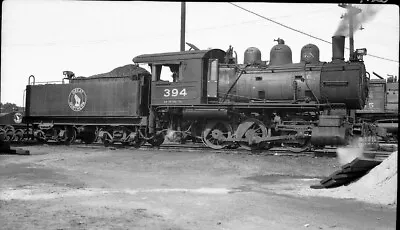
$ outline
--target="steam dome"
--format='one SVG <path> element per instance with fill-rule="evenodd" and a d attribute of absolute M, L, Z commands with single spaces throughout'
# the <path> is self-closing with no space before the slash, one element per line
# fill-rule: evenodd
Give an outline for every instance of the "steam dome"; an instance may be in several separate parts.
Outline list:
<path fill-rule="evenodd" d="M 315 63 L 320 61 L 319 58 L 319 49 L 316 45 L 312 44 L 308 44 L 304 46 L 303 46 L 301 50 L 301 55 L 300 60 L 301 62 L 310 63 Z"/>
<path fill-rule="evenodd" d="M 254 47 L 248 47 L 244 53 L 244 64 L 260 64 L 261 62 L 261 52 L 258 48 Z"/>
<path fill-rule="evenodd" d="M 278 65 L 291 64 L 292 62 L 292 52 L 289 46 L 285 45 L 284 40 L 279 38 L 275 41 L 278 41 L 278 44 L 273 47 L 270 52 L 270 65 Z"/>

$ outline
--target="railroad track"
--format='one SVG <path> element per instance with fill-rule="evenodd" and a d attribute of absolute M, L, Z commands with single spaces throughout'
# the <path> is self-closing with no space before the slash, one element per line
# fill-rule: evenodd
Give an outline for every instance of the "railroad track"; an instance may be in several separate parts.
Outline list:
<path fill-rule="evenodd" d="M 138 148 L 130 146 L 125 146 L 121 144 L 114 144 L 107 147 L 104 147 L 103 143 L 97 142 L 99 143 L 86 144 L 77 142 L 70 145 L 71 146 L 81 148 L 97 148 L 120 149 L 142 150 L 147 151 L 177 151 L 181 152 L 185 151 L 194 152 L 207 152 L 231 154 L 265 155 L 294 156 L 304 156 L 327 157 L 336 157 L 336 147 L 327 147 L 323 149 L 301 151 L 303 150 L 296 148 L 276 147 L 266 150 L 259 150 L 249 151 L 241 148 L 233 149 L 227 149 L 215 150 L 208 147 L 201 143 L 177 144 L 179 143 L 164 143 L 160 146 L 154 147 L 149 144 L 146 144 Z M 367 150 L 364 151 L 365 157 L 374 159 L 383 160 L 387 158 L 392 152 L 397 150 L 397 145 L 391 149 L 389 148 L 383 148 L 387 151 Z M 42 143 L 34 142 L 26 142 L 24 143 L 13 143 L 12 145 L 16 147 L 21 147 L 35 145 L 43 145 Z M 46 145 L 56 146 L 61 144 L 54 142 L 48 142 Z"/>

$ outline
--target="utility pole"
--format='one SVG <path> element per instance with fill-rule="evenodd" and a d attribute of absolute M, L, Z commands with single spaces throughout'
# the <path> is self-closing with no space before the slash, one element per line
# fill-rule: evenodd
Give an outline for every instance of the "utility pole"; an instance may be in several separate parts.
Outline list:
<path fill-rule="evenodd" d="M 352 6 L 352 4 L 341 3 L 337 6 L 347 9 L 347 15 L 349 19 L 349 35 L 350 53 L 350 59 L 353 59 L 354 57 L 354 20 L 354 16 L 361 12 L 362 10 L 358 8 Z"/>
<path fill-rule="evenodd" d="M 185 28 L 186 12 L 186 6 L 185 2 L 181 2 L 181 26 L 180 47 L 180 51 L 185 51 Z"/>
<path fill-rule="evenodd" d="M 1 74 L 0 76 L 0 114 L 1 112 Z"/>

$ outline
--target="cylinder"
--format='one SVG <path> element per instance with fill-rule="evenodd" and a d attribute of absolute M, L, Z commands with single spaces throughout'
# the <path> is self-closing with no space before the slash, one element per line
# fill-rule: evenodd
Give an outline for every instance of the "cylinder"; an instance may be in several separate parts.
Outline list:
<path fill-rule="evenodd" d="M 332 39 L 332 61 L 337 60 L 344 60 L 344 52 L 345 40 L 345 36 L 333 36 Z"/>
<path fill-rule="evenodd" d="M 324 146 L 328 145 L 335 146 L 341 146 L 346 144 L 346 129 L 343 127 L 314 127 L 312 130 L 311 143 L 312 145 L 317 146 Z"/>

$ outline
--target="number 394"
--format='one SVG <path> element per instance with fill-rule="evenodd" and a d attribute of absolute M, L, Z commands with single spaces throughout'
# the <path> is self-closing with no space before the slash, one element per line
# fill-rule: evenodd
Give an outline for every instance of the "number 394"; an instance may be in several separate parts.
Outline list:
<path fill-rule="evenodd" d="M 187 95 L 186 88 L 183 88 L 183 89 L 179 91 L 179 89 L 164 89 L 164 93 L 163 96 L 166 97 L 170 97 L 185 96 Z"/>

